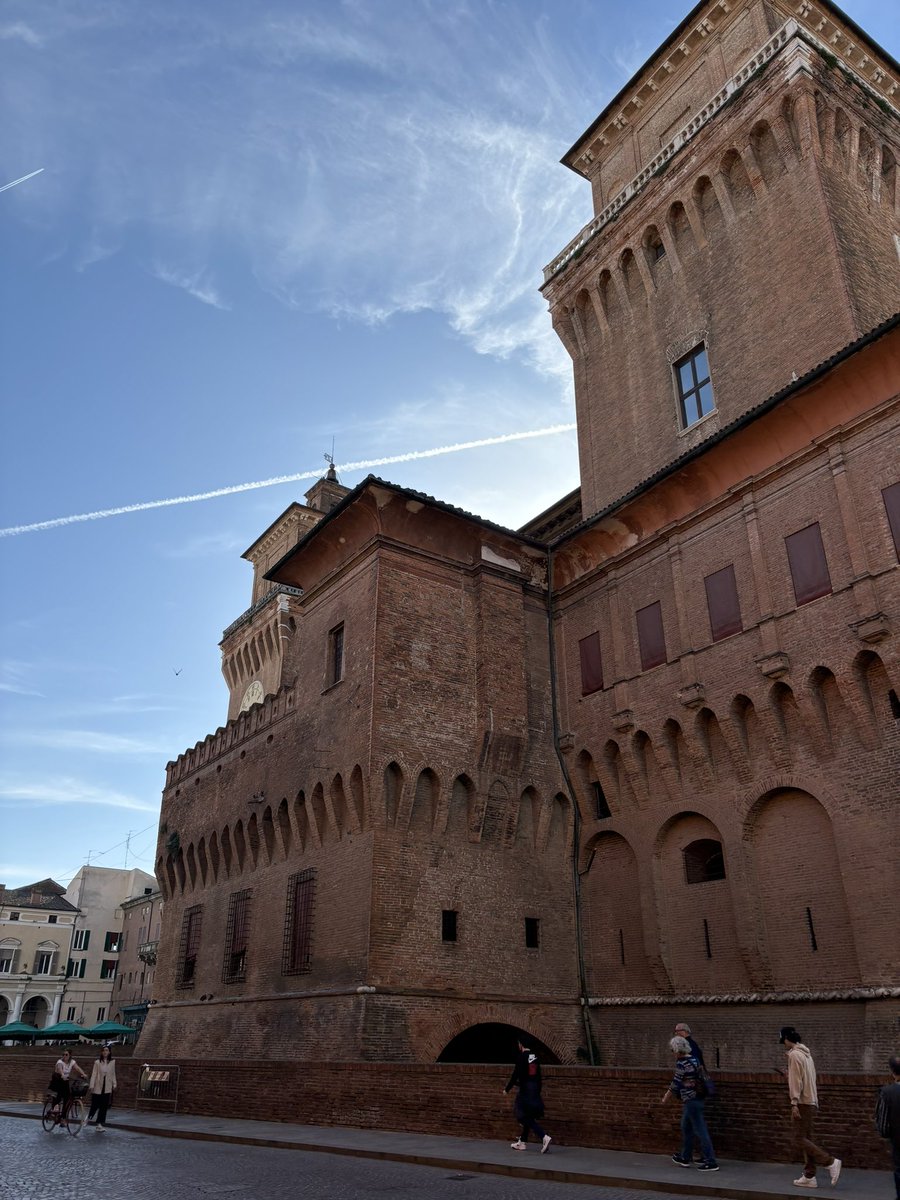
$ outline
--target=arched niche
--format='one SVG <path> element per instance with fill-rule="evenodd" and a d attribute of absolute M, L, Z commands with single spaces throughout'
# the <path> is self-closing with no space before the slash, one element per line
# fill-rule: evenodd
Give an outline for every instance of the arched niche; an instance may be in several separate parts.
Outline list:
<path fill-rule="evenodd" d="M 455 1036 L 444 1046 L 437 1058 L 438 1063 L 461 1063 L 512 1064 L 518 1051 L 518 1043 L 521 1042 L 537 1054 L 540 1062 L 544 1064 L 556 1064 L 560 1060 L 548 1046 L 529 1032 L 515 1026 L 492 1022 L 472 1025 Z"/>
<path fill-rule="evenodd" d="M 601 996 L 645 994 L 655 990 L 653 975 L 647 959 L 637 859 L 629 842 L 616 832 L 608 831 L 593 837 L 585 846 L 586 860 L 582 885 L 586 932 L 589 989 L 591 994 Z"/>

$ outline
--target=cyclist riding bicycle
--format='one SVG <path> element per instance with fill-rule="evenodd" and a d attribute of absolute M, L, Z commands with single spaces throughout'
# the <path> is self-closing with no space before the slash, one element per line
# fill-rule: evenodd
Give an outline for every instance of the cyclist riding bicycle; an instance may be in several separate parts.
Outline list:
<path fill-rule="evenodd" d="M 71 1052 L 66 1048 L 56 1063 L 48 1090 L 55 1095 L 60 1114 L 64 1115 L 68 1107 L 71 1096 L 71 1077 L 73 1072 L 86 1081 L 87 1075 L 71 1056 Z"/>

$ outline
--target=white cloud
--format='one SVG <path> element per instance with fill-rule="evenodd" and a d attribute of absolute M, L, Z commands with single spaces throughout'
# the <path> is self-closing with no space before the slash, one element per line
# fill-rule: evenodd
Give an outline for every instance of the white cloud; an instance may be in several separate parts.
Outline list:
<path fill-rule="evenodd" d="M 223 300 L 218 291 L 206 275 L 205 271 L 186 272 L 157 262 L 151 270 L 154 277 L 167 284 L 183 290 L 193 297 L 205 304 L 226 311 L 230 310 L 230 306 Z"/>
<path fill-rule="evenodd" d="M 163 558 L 193 560 L 199 557 L 221 557 L 246 548 L 247 539 L 246 535 L 240 536 L 234 533 L 225 531 L 218 531 L 207 534 L 194 536 L 179 544 L 166 543 L 159 546 L 159 553 Z"/>
<path fill-rule="evenodd" d="M 113 734 L 98 731 L 80 730 L 15 731 L 5 731 L 4 739 L 20 745 L 38 746 L 47 749 L 113 756 L 157 757 L 167 754 L 170 748 L 162 739 L 150 739 Z"/>
<path fill-rule="evenodd" d="M 137 798 L 115 790 L 88 784 L 74 778 L 63 776 L 40 779 L 18 780 L 8 776 L 0 778 L 0 807 L 15 808 L 79 805 L 88 805 L 147 812 L 158 812 L 159 804 L 150 804 Z"/>
<path fill-rule="evenodd" d="M 37 48 L 43 45 L 44 39 L 31 27 L 21 20 L 0 26 L 0 40 L 19 40 L 32 47 Z"/>
<path fill-rule="evenodd" d="M 32 664 L 13 660 L 6 660 L 0 664 L 0 692 L 8 693 L 26 696 L 42 696 L 41 692 L 31 686 L 28 681 L 28 677 L 34 670 Z"/>

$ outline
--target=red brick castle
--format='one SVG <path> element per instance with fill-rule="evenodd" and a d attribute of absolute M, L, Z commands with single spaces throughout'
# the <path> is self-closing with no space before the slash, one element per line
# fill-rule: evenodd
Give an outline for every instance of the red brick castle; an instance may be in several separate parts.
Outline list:
<path fill-rule="evenodd" d="M 543 291 L 575 375 L 582 487 L 518 532 L 504 529 L 428 497 L 371 477 L 350 492 L 330 473 L 251 545 L 253 603 L 223 636 L 223 669 L 231 694 L 228 723 L 168 766 L 156 866 L 166 903 L 155 997 L 139 1045 L 143 1056 L 431 1062 L 506 1059 L 512 1030 L 525 1030 L 552 1061 L 655 1064 L 676 1016 L 702 1028 L 707 1059 L 726 1070 L 773 1058 L 773 1030 L 796 1023 L 834 1070 L 869 1070 L 893 1050 L 900 1005 L 896 947 L 900 783 L 900 336 L 894 315 L 900 307 L 900 67 L 827 0 L 704 0 L 692 12 L 562 159 L 591 183 L 595 216 L 545 271 Z"/>

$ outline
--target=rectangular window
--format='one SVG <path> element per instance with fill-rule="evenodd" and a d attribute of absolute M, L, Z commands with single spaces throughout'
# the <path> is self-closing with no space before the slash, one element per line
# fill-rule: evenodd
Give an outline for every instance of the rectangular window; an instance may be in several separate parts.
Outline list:
<path fill-rule="evenodd" d="M 311 868 L 295 874 L 289 878 L 288 882 L 282 965 L 282 974 L 294 974 L 305 973 L 311 970 L 311 938 L 315 891 L 315 870 Z"/>
<path fill-rule="evenodd" d="M 179 966 L 177 980 L 177 987 L 192 987 L 195 981 L 197 958 L 200 942 L 202 918 L 202 906 L 197 905 L 192 907 L 185 911 L 182 922 L 181 941 L 179 956 Z"/>
<path fill-rule="evenodd" d="M 54 955 L 53 951 L 38 951 L 35 956 L 34 965 L 34 975 L 47 975 L 51 974 Z"/>
<path fill-rule="evenodd" d="M 77 1006 L 68 1006 L 67 1011 L 66 1020 L 70 1021 L 74 1021 L 76 1018 Z"/>
<path fill-rule="evenodd" d="M 20 917 L 20 911 L 12 911 L 9 915 L 9 921 L 19 921 Z"/>
<path fill-rule="evenodd" d="M 680 413 L 683 427 L 687 428 L 712 411 L 715 407 L 706 350 L 705 346 L 701 344 L 675 363 L 674 368 L 680 404 Z"/>
<path fill-rule="evenodd" d="M 457 942 L 457 919 L 458 915 L 456 910 L 442 910 L 441 932 L 442 942 Z"/>
<path fill-rule="evenodd" d="M 344 625 L 341 624 L 329 632 L 329 648 L 328 681 L 330 685 L 343 680 L 344 666 Z"/>
<path fill-rule="evenodd" d="M 104 959 L 101 963 L 100 976 L 101 980 L 111 980 L 115 979 L 117 972 L 117 960 L 110 960 Z"/>
<path fill-rule="evenodd" d="M 89 929 L 82 928 L 75 931 L 72 946 L 73 950 L 85 951 L 89 948 L 90 933 Z"/>
<path fill-rule="evenodd" d="M 13 971 L 13 965 L 16 953 L 15 949 L 9 948 L 2 948 L 0 951 L 0 974 L 11 974 Z"/>
<path fill-rule="evenodd" d="M 239 982 L 245 980 L 250 916 L 251 889 L 246 889 L 240 892 L 233 893 L 230 898 L 226 932 L 222 979 L 224 983 Z"/>
<path fill-rule="evenodd" d="M 742 620 L 739 599 L 733 565 L 729 565 L 705 577 L 705 586 L 710 625 L 713 641 L 717 641 L 742 631 Z"/>
<path fill-rule="evenodd" d="M 900 481 L 883 489 L 882 496 L 897 556 L 900 560 Z"/>
<path fill-rule="evenodd" d="M 83 979 L 85 976 L 86 965 L 87 959 L 81 959 L 75 960 L 69 959 L 66 973 L 68 978 Z"/>
<path fill-rule="evenodd" d="M 115 931 L 106 933 L 104 943 L 104 953 L 118 953 L 121 948 L 121 934 Z"/>
<path fill-rule="evenodd" d="M 526 948 L 539 948 L 539 919 L 526 917 L 525 920 L 525 942 Z"/>
<path fill-rule="evenodd" d="M 824 595 L 831 593 L 832 589 L 819 523 L 814 523 L 786 537 L 785 542 L 795 595 L 797 605 L 801 605 Z"/>
<path fill-rule="evenodd" d="M 587 695 L 603 688 L 603 681 L 599 633 L 595 632 L 579 641 L 579 647 L 582 687 L 582 695 Z"/>
<path fill-rule="evenodd" d="M 105 1020 L 106 1016 L 106 1006 L 99 1006 L 97 1012 L 97 1022 L 101 1022 Z"/>
<path fill-rule="evenodd" d="M 48 917 L 48 924 L 56 924 L 58 920 L 57 914 L 50 914 Z"/>
<path fill-rule="evenodd" d="M 594 811 L 595 819 L 606 819 L 611 817 L 611 812 L 602 786 L 599 781 L 595 780 L 591 782 L 591 789 L 594 806 Z"/>
<path fill-rule="evenodd" d="M 642 669 L 646 670 L 666 662 L 666 650 L 664 628 L 660 601 L 636 611 L 636 619 Z"/>

